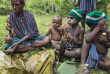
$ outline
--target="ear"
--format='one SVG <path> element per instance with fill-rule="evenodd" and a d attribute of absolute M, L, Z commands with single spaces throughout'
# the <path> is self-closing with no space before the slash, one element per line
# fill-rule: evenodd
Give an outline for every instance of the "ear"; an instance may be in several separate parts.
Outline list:
<path fill-rule="evenodd" d="M 61 25 L 64 25 L 62 23 L 61 21 Z"/>

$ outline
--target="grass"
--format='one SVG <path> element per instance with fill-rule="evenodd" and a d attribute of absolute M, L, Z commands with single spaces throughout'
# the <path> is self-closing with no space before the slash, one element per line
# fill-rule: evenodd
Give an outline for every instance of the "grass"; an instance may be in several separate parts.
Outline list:
<path fill-rule="evenodd" d="M 44 34 L 48 31 L 45 31 L 49 29 L 49 27 L 41 25 L 42 24 L 47 24 L 51 21 L 52 21 L 53 16 L 56 16 L 54 15 L 38 15 L 34 14 L 34 16 L 36 20 L 37 26 L 39 30 L 40 34 Z M 8 32 L 6 29 L 6 15 L 2 16 L 0 14 L 0 50 L 4 51 L 4 48 L 5 44 L 3 40 L 5 35 L 9 33 Z M 89 74 L 107 74 L 108 72 L 108 71 L 100 69 L 94 70 L 96 69 L 93 69 L 89 72 L 92 72 Z M 64 19 L 63 17 L 63 22 L 66 22 L 67 20 L 66 16 Z M 107 56 L 110 57 L 110 51 L 109 51 Z M 29 53 L 33 54 L 36 52 L 33 51 Z M 110 20 L 109 18 L 107 21 Z M 108 16 L 110 16 L 109 14 Z M 87 26 L 86 25 L 86 27 L 87 27 Z M 109 29 L 110 31 L 110 28 Z M 85 33 L 85 35 L 86 35 L 86 34 Z"/>

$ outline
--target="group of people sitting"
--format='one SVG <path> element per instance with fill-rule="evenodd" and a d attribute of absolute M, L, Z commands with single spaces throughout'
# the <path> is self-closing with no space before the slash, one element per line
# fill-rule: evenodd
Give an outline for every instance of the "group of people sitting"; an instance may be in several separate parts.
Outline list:
<path fill-rule="evenodd" d="M 13 8 L 13 12 L 8 16 L 7 21 L 7 27 L 6 27 L 9 32 L 10 33 L 6 35 L 4 40 L 6 44 L 5 49 L 6 49 L 6 53 L 10 53 L 23 52 L 25 51 L 34 49 L 39 47 L 40 49 L 45 50 L 46 50 L 45 45 L 51 43 L 52 48 L 54 48 L 56 49 L 56 53 L 59 53 L 60 50 L 61 40 L 64 36 L 67 41 L 65 48 L 64 56 L 69 57 L 70 57 L 72 62 L 76 58 L 81 58 L 81 63 L 84 64 L 88 64 L 87 68 L 89 70 L 94 67 L 95 68 L 99 68 L 97 67 L 104 69 L 110 69 L 110 60 L 107 56 L 108 49 L 110 46 L 110 40 L 109 35 L 110 37 L 110 31 L 106 30 L 108 29 L 108 24 L 106 23 L 107 17 L 108 19 L 107 15 L 102 12 L 98 11 L 93 11 L 88 14 L 85 19 L 87 24 L 90 28 L 87 32 L 85 39 L 85 42 L 84 40 L 85 28 L 84 28 L 78 24 L 81 20 L 83 16 L 83 12 L 80 10 L 76 8 L 72 9 L 68 14 L 68 21 L 66 25 L 64 24 L 63 26 L 62 21 L 62 17 L 58 15 L 53 17 L 52 24 L 52 25 L 46 34 L 42 35 L 39 34 L 39 31 L 36 24 L 33 14 L 26 10 L 23 10 L 23 8 L 25 4 L 24 0 L 11 0 L 12 8 Z M 7 40 L 8 37 L 13 38 L 13 40 Z M 51 38 L 48 37 L 49 34 L 51 34 Z"/>

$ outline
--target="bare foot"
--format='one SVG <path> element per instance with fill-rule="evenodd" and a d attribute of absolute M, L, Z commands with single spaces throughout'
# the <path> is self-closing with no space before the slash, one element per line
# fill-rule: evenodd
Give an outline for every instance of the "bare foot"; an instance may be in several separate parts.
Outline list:
<path fill-rule="evenodd" d="M 10 47 L 4 52 L 9 53 L 13 53 L 14 51 L 14 49 Z"/>
<path fill-rule="evenodd" d="M 46 48 L 44 47 L 39 47 L 40 50 L 45 51 L 46 51 Z"/>

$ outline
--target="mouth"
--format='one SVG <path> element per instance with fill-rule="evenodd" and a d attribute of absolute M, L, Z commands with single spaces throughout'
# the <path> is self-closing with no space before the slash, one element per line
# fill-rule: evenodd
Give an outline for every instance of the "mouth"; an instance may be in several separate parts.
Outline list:
<path fill-rule="evenodd" d="M 68 22 L 66 23 L 70 24 L 72 23 Z"/>
<path fill-rule="evenodd" d="M 19 11 L 15 9 L 12 11 L 16 12 Z"/>

